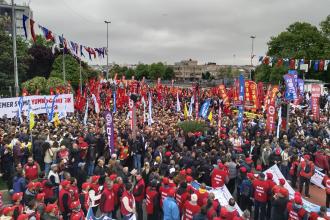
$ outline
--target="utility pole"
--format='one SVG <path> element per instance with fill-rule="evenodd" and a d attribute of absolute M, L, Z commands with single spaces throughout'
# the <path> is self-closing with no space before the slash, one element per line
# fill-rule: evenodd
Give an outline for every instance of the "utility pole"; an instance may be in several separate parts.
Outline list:
<path fill-rule="evenodd" d="M 106 77 L 108 80 L 109 68 L 109 49 L 108 34 L 108 25 L 111 24 L 111 21 L 108 21 L 106 20 L 104 21 L 107 27 L 107 66 Z"/>
<path fill-rule="evenodd" d="M 254 39 L 257 37 L 253 35 L 250 36 L 252 42 L 250 43 L 252 43 L 251 48 L 251 54 L 250 58 L 251 64 L 251 68 L 253 67 L 253 63 L 254 51 Z M 252 80 L 252 72 L 251 74 L 252 70 L 252 68 L 250 71 L 250 80 Z"/>
<path fill-rule="evenodd" d="M 66 83 L 66 79 L 65 64 L 65 46 L 64 37 L 62 33 L 62 42 L 63 40 L 62 45 L 62 53 L 63 51 L 62 58 L 62 64 L 63 66 L 62 65 L 63 77 L 64 83 Z"/>
<path fill-rule="evenodd" d="M 16 18 L 15 7 L 14 0 L 11 0 L 12 6 L 12 31 L 13 49 L 14 67 L 15 86 L 15 93 L 16 97 L 19 96 L 19 91 L 18 78 L 18 74 L 17 57 L 16 39 Z"/>

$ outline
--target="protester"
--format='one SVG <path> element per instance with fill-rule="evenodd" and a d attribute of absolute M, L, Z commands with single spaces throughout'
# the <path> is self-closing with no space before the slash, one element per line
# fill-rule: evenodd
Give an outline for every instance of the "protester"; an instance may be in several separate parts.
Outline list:
<path fill-rule="evenodd" d="M 100 112 L 95 114 L 95 102 L 90 100 L 85 124 L 83 119 L 85 115 L 86 98 L 77 96 L 83 100 L 82 108 L 60 119 L 60 123 L 56 126 L 43 114 L 38 115 L 35 126 L 31 132 L 33 140 L 30 144 L 29 123 L 19 124 L 19 120 L 0 119 L 0 169 L 4 179 L 13 191 L 12 201 L 14 209 L 5 208 L 2 215 L 15 216 L 28 213 L 42 219 L 71 219 L 86 216 L 89 211 L 96 217 L 107 216 L 116 219 L 128 219 L 135 217 L 139 220 L 146 214 L 149 220 L 162 218 L 167 219 L 250 219 L 252 214 L 256 220 L 269 219 L 288 219 L 297 214 L 303 218 L 308 215 L 298 197 L 289 203 L 288 190 L 284 186 L 288 180 L 294 188 L 298 180 L 300 192 L 305 185 L 305 196 L 309 196 L 309 185 L 316 165 L 327 171 L 329 167 L 327 149 L 330 143 L 329 116 L 324 108 L 320 108 L 320 120 L 315 120 L 310 114 L 312 109 L 290 107 L 290 117 L 286 128 L 280 126 L 278 136 L 276 131 L 267 131 L 267 112 L 260 109 L 246 111 L 256 116 L 249 118 L 244 116 L 242 128 L 238 128 L 238 119 L 235 106 L 225 102 L 216 91 L 218 88 L 198 90 L 195 86 L 191 89 L 162 87 L 162 89 L 149 87 L 142 83 L 137 88 L 138 97 L 134 104 L 135 125 L 131 127 L 130 109 L 128 105 L 130 86 L 130 81 L 119 80 L 117 86 L 117 109 L 113 116 L 113 145 L 109 146 L 110 141 L 107 134 L 107 123 L 103 116 L 105 110 L 112 110 L 113 102 L 111 87 L 114 83 L 101 83 L 91 80 L 86 87 L 86 96 L 90 98 L 91 94 L 99 98 L 98 87 L 107 98 L 99 102 Z M 200 131 L 187 131 L 177 123 L 194 120 L 196 115 L 187 116 L 177 111 L 177 92 L 180 104 L 189 106 L 192 94 L 198 98 L 199 109 L 207 100 L 211 100 L 208 112 L 214 113 L 209 119 L 198 117 L 197 122 L 206 123 L 207 129 Z M 276 187 L 271 173 L 267 172 L 267 181 L 264 172 L 273 165 L 277 165 L 285 179 L 280 179 Z M 222 190 L 228 188 L 230 197 L 224 202 L 217 198 L 210 188 Z M 327 198 L 325 205 L 329 208 L 328 175 L 322 181 L 326 188 Z M 217 122 L 219 108 L 223 110 L 219 128 Z M 283 100 L 282 91 L 276 94 L 278 101 Z M 324 216 L 323 208 L 320 213 L 314 212 L 313 216 Z M 237 206 L 243 211 L 243 216 L 238 216 Z M 268 101 L 260 98 L 263 108 Z M 151 112 L 149 112 L 149 97 L 150 93 Z M 142 206 L 145 199 L 146 207 Z"/>

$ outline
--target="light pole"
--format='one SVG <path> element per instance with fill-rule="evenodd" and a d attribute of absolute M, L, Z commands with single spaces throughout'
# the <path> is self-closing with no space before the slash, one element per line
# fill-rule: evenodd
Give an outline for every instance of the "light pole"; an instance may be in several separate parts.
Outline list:
<path fill-rule="evenodd" d="M 14 0 L 11 0 L 12 6 L 12 31 L 13 49 L 14 66 L 14 70 L 15 86 L 15 93 L 16 97 L 19 96 L 19 92 L 18 77 L 17 57 L 16 44 L 16 13 L 15 9 Z"/>
<path fill-rule="evenodd" d="M 250 56 L 251 62 L 251 66 L 253 66 L 253 62 L 251 61 L 253 61 L 254 53 L 254 40 L 256 37 L 257 36 L 252 36 L 254 35 L 250 36 L 252 42 L 250 43 L 252 43 L 251 48 L 251 58 Z"/>
<path fill-rule="evenodd" d="M 64 37 L 62 33 L 62 53 L 63 51 L 62 58 L 62 63 L 63 79 L 64 83 L 66 83 L 66 79 L 65 64 L 65 46 Z"/>
<path fill-rule="evenodd" d="M 106 77 L 108 80 L 109 65 L 109 51 L 108 36 L 108 25 L 112 22 L 110 21 L 104 20 L 106 21 L 104 21 L 107 26 L 107 68 Z"/>
<path fill-rule="evenodd" d="M 251 81 L 252 79 L 252 70 L 253 64 L 254 50 L 254 39 L 257 37 L 253 35 L 250 36 L 252 42 L 250 43 L 252 43 L 251 48 L 251 58 L 250 56 L 251 63 L 250 78 Z"/>

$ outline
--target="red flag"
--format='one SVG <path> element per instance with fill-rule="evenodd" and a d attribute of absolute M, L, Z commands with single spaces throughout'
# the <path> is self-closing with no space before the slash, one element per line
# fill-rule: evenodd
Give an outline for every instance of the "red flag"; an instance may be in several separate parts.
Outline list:
<path fill-rule="evenodd" d="M 36 37 L 34 29 L 34 22 L 35 24 L 34 20 L 30 19 L 30 26 L 31 36 L 34 42 L 36 41 Z"/>
<path fill-rule="evenodd" d="M 220 103 L 219 105 L 218 120 L 218 135 L 220 138 L 221 134 L 221 123 L 222 111 Z"/>
<path fill-rule="evenodd" d="M 321 94 L 321 89 L 320 85 L 316 84 L 312 84 L 312 95 L 311 93 L 312 99 L 311 97 L 312 105 L 312 111 L 313 119 L 316 121 L 320 120 L 319 119 L 320 106 L 319 103 L 319 98 Z"/>
<path fill-rule="evenodd" d="M 219 85 L 218 89 L 220 97 L 223 99 L 223 103 L 227 106 L 230 104 L 229 101 L 229 100 L 226 89 L 224 85 Z"/>
<path fill-rule="evenodd" d="M 289 64 L 289 69 L 293 69 L 294 71 L 295 67 L 295 59 L 290 59 Z"/>

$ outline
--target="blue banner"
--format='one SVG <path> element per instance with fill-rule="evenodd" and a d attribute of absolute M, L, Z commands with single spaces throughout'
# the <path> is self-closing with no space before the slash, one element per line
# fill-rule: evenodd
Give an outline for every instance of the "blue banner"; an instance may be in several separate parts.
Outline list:
<path fill-rule="evenodd" d="M 58 94 L 56 94 L 53 99 L 52 102 L 51 111 L 48 116 L 48 120 L 51 121 L 53 120 L 55 107 L 55 103 L 56 99 L 58 96 Z"/>
<path fill-rule="evenodd" d="M 239 77 L 239 99 L 240 103 L 238 107 L 238 134 L 240 135 L 243 130 L 243 125 L 244 109 L 244 105 L 245 87 L 245 80 L 243 75 L 241 74 Z"/>
<path fill-rule="evenodd" d="M 304 95 L 304 80 L 302 79 L 298 79 L 297 82 L 297 86 L 300 96 L 303 97 Z"/>
<path fill-rule="evenodd" d="M 203 104 L 200 110 L 199 115 L 204 118 L 208 117 L 207 116 L 208 110 L 210 105 L 210 101 L 212 100 L 208 99 L 203 103 Z"/>
<path fill-rule="evenodd" d="M 285 82 L 286 88 L 285 94 L 285 98 L 288 100 L 292 100 L 297 99 L 296 85 L 294 79 L 294 75 L 290 74 L 285 74 L 283 77 Z"/>
<path fill-rule="evenodd" d="M 241 101 L 242 106 L 244 103 L 243 104 L 245 92 L 245 80 L 243 75 L 241 74 L 239 77 L 239 101 Z"/>

